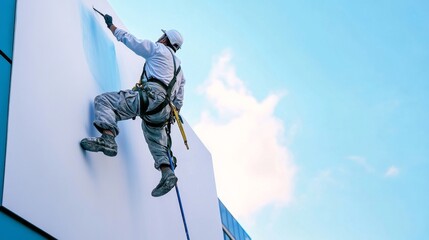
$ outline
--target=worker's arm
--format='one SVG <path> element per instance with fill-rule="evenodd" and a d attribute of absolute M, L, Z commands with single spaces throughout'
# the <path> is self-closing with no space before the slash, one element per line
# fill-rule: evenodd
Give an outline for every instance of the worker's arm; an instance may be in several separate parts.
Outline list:
<path fill-rule="evenodd" d="M 113 24 L 113 20 L 111 16 L 107 14 L 105 14 L 104 18 L 107 26 L 118 40 L 125 44 L 126 46 L 138 55 L 147 58 L 153 55 L 154 52 L 156 47 L 156 44 L 148 40 L 141 40 L 123 30 L 119 29 Z"/>
<path fill-rule="evenodd" d="M 123 43 L 136 54 L 143 57 L 143 58 L 147 59 L 152 56 L 155 52 L 157 47 L 156 44 L 149 40 L 142 40 L 137 38 L 133 35 L 121 29 L 117 28 L 114 32 L 114 36 L 118 39 L 117 40 Z"/>

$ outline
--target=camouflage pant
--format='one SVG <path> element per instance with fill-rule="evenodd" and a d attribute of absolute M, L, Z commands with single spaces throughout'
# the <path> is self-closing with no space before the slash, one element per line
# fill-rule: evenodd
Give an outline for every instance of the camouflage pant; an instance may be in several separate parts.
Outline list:
<path fill-rule="evenodd" d="M 123 91 L 104 93 L 95 97 L 94 103 L 95 107 L 95 116 L 94 125 L 98 131 L 109 130 L 113 132 L 115 136 L 119 134 L 119 129 L 117 125 L 117 121 L 128 120 L 128 119 L 140 116 L 140 100 L 138 91 L 128 90 Z M 168 138 L 164 127 L 156 127 L 148 126 L 145 121 L 142 121 L 141 125 L 145 139 L 155 162 L 154 166 L 158 170 L 161 164 L 165 164 L 169 165 L 169 160 L 167 154 L 167 144 Z M 155 84 L 150 86 L 150 92 L 148 111 L 154 108 L 164 101 L 165 91 L 162 87 Z M 167 105 L 163 110 L 158 113 L 145 117 L 151 122 L 157 123 L 167 121 L 170 115 L 170 107 Z M 147 94 L 145 91 L 143 94 Z"/>

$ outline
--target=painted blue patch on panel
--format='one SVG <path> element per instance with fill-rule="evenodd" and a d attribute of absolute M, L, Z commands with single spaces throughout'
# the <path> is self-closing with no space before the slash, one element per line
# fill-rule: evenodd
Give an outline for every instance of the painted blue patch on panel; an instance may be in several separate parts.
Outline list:
<path fill-rule="evenodd" d="M 0 39 L 0 49 L 10 58 L 12 58 L 13 50 L 14 23 L 15 21 L 15 12 L 16 0 L 2 0 L 2 3 L 0 9 L 0 21 L 2 25 L 2 35 Z"/>
<path fill-rule="evenodd" d="M 120 88 L 120 79 L 118 66 L 116 56 L 115 46 L 104 30 L 106 26 L 101 24 L 98 20 L 105 22 L 104 20 L 100 15 L 95 15 L 93 10 L 81 5 L 80 11 L 81 17 L 83 40 L 83 44 L 86 57 L 90 70 L 95 81 L 103 92 L 118 91 Z M 101 19 L 96 19 L 97 16 Z"/>
<path fill-rule="evenodd" d="M 10 87 L 11 65 L 4 58 L 0 57 L 0 79 L 2 79 L 0 82 L 0 203 L 2 202 L 3 194 L 3 187 L 5 160 L 6 147 L 7 127 L 8 112 L 9 98 Z"/>

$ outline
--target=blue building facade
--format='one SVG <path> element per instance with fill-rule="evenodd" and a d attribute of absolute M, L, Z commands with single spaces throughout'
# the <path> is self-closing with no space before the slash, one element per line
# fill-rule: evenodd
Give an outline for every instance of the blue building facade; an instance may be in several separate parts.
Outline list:
<path fill-rule="evenodd" d="M 222 202 L 219 199 L 219 206 L 221 217 L 223 228 L 223 232 L 224 240 L 251 240 L 251 238 L 250 237 L 238 222 L 232 215 Z"/>

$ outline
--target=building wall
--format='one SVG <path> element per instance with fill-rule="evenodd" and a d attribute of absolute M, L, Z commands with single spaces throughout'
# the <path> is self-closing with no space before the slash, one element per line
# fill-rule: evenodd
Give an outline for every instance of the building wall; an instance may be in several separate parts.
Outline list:
<path fill-rule="evenodd" d="M 219 200 L 219 208 L 221 216 L 221 219 L 223 227 L 223 232 L 224 240 L 251 240 L 250 236 L 247 233 L 242 227 L 240 224 L 229 211 L 223 203 Z"/>
<path fill-rule="evenodd" d="M 99 153 L 87 153 L 80 148 L 79 141 L 84 137 L 98 135 L 92 125 L 93 115 L 93 98 L 104 91 L 117 91 L 131 87 L 139 76 L 144 60 L 135 55 L 122 44 L 116 41 L 105 25 L 103 19 L 92 10 L 92 5 L 113 16 L 114 22 L 119 27 L 125 28 L 105 0 L 62 0 L 16 1 L 6 0 L 6 6 L 1 8 L 2 25 L 7 23 L 6 37 L 1 39 L 1 50 L 13 60 L 11 65 L 3 56 L 0 60 L 1 77 L 0 112 L 0 159 L 1 189 L 0 238 L 17 239 L 37 239 L 49 237 L 66 239 L 186 239 L 175 190 L 160 198 L 151 197 L 150 192 L 160 179 L 160 173 L 153 168 L 153 161 L 140 130 L 140 120 L 121 122 L 119 126 L 122 132 L 118 135 L 119 155 L 111 159 Z M 219 211 L 211 155 L 185 121 L 190 150 L 186 150 L 177 127 L 173 126 L 173 151 L 178 159 L 177 174 L 190 237 L 194 239 L 222 239 L 222 226 Z M 16 14 L 14 22 L 15 4 Z"/>
<path fill-rule="evenodd" d="M 0 62 L 0 203 L 2 202 L 3 196 L 4 170 L 5 163 L 6 145 L 7 131 L 8 109 L 11 73 L 13 54 L 13 42 L 15 18 L 16 0 L 4 0 L 0 9 L 0 21 L 2 24 L 2 34 L 0 40 L 0 49 L 1 53 Z M 16 217 L 0 205 L 0 239 L 44 239 L 43 235 L 36 232 L 37 229 L 31 226 L 25 221 Z"/>

